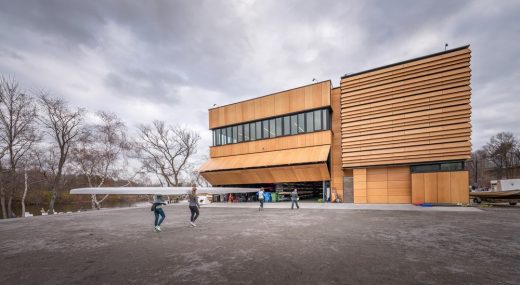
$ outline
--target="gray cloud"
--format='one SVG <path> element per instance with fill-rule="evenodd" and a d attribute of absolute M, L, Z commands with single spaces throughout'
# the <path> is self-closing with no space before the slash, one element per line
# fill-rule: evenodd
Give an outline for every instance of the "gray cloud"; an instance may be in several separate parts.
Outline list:
<path fill-rule="evenodd" d="M 481 147 L 493 133 L 504 130 L 520 134 L 517 111 L 520 106 L 517 83 L 520 73 L 520 4 L 513 1 L 276 1 L 24 1 L 0 0 L 0 74 L 14 75 L 28 88 L 48 90 L 90 110 L 109 109 L 119 114 L 131 125 L 158 119 L 189 125 L 203 133 L 203 148 L 206 152 L 211 136 L 207 130 L 207 108 L 311 83 L 312 77 L 321 80 L 331 79 L 336 87 L 343 74 L 367 69 L 443 50 L 445 41 L 452 47 L 470 44 L 472 49 L 473 125 L 473 147 Z"/>

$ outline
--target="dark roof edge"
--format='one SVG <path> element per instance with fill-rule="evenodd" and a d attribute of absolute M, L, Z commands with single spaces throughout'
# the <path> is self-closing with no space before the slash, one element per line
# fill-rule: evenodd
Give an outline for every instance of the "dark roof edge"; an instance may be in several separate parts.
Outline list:
<path fill-rule="evenodd" d="M 330 82 L 331 84 L 331 91 L 333 88 L 331 79 L 327 79 L 319 82 L 313 83 L 288 89 L 281 91 L 260 96 L 235 102 L 223 105 L 211 107 L 207 109 L 210 110 L 219 108 L 236 104 L 238 104 L 253 100 L 260 98 L 274 95 L 285 92 L 291 91 L 296 89 L 308 87 L 314 85 L 321 84 L 326 82 Z"/>
<path fill-rule="evenodd" d="M 444 51 L 431 54 L 414 58 L 394 63 L 374 68 L 355 73 L 342 76 L 341 79 L 342 79 L 374 71 L 395 66 L 398 65 L 407 63 L 431 57 L 440 55 L 457 51 L 468 48 L 471 46 L 469 44 L 467 45 L 451 49 Z"/>

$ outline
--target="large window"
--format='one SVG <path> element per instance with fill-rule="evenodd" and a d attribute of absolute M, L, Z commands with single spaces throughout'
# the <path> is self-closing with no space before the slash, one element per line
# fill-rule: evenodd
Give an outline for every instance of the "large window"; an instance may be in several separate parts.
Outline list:
<path fill-rule="evenodd" d="M 293 135 L 296 135 L 298 132 L 298 126 L 297 119 L 297 115 L 292 115 L 290 121 L 291 119 L 291 133 L 289 134 Z"/>
<path fill-rule="evenodd" d="M 262 139 L 262 125 L 260 121 L 259 121 L 255 123 L 256 125 L 256 139 L 259 140 L 257 139 Z"/>
<path fill-rule="evenodd" d="M 310 112 L 306 113 L 306 132 L 314 132 L 314 123 L 313 112 Z"/>
<path fill-rule="evenodd" d="M 262 122 L 263 128 L 263 133 L 262 138 L 265 138 L 263 139 L 269 138 L 269 120 L 265 120 Z"/>
<path fill-rule="evenodd" d="M 227 132 L 226 134 L 227 138 L 227 142 L 228 144 L 232 143 L 232 127 L 227 127 Z"/>
<path fill-rule="evenodd" d="M 243 125 L 244 129 L 244 141 L 249 141 L 250 139 L 249 124 L 245 124 Z"/>
<path fill-rule="evenodd" d="M 242 142 L 244 138 L 243 125 L 239 125 L 237 126 L 238 128 L 238 142 Z"/>
<path fill-rule="evenodd" d="M 283 135 L 282 132 L 282 118 L 276 118 L 275 121 L 275 136 L 278 137 Z"/>
<path fill-rule="evenodd" d="M 317 131 L 322 130 L 322 114 L 321 110 L 317 110 L 315 111 L 314 112 L 314 130 Z"/>
<path fill-rule="evenodd" d="M 256 124 L 254 123 L 249 124 L 250 126 L 250 135 L 251 141 L 257 140 L 256 139 Z"/>
<path fill-rule="evenodd" d="M 330 129 L 330 116 L 329 109 L 324 109 L 322 110 L 323 116 L 322 122 L 323 124 L 323 130 L 327 130 Z"/>
<path fill-rule="evenodd" d="M 462 162 L 447 162 L 445 163 L 426 164 L 418 165 L 412 165 L 411 168 L 411 172 L 414 173 L 438 172 L 447 171 L 460 171 L 464 170 L 464 163 Z"/>
<path fill-rule="evenodd" d="M 289 135 L 291 134 L 290 130 L 291 126 L 290 121 L 290 116 L 286 116 L 284 117 L 283 118 L 283 135 Z"/>
<path fill-rule="evenodd" d="M 234 126 L 232 130 L 232 143 L 237 143 L 238 141 L 238 127 L 236 126 Z"/>
<path fill-rule="evenodd" d="M 212 139 L 214 146 L 258 140 L 278 137 L 326 130 L 330 130 L 330 113 L 329 109 L 321 109 L 284 116 L 253 122 L 220 128 L 213 130 Z M 458 169 L 460 166 L 452 165 L 443 165 L 441 171 L 445 171 L 449 169 Z M 439 169 L 442 167 L 439 165 Z"/>
<path fill-rule="evenodd" d="M 275 119 L 270 119 L 269 122 L 269 138 L 274 138 L 276 136 L 275 131 Z"/>
<path fill-rule="evenodd" d="M 302 114 L 298 114 L 298 118 L 297 123 L 298 133 L 304 133 L 305 131 L 305 115 L 303 112 Z"/>

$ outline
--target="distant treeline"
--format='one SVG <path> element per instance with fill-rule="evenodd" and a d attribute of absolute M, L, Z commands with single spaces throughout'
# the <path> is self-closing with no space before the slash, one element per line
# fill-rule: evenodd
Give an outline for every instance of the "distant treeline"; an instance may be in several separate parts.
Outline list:
<path fill-rule="evenodd" d="M 122 119 L 112 112 L 102 111 L 91 113 L 86 109 L 72 106 L 63 99 L 46 92 L 26 92 L 13 77 L 0 76 L 0 203 L 2 218 L 9 218 L 24 215 L 25 203 L 32 204 L 46 205 L 52 215 L 55 203 L 65 203 L 90 201 L 93 208 L 99 209 L 101 203 L 107 199 L 119 200 L 123 197 L 109 197 L 108 195 L 72 196 L 68 194 L 70 189 L 77 187 L 126 186 L 151 185 L 176 186 L 194 183 L 205 184 L 204 180 L 193 170 L 192 159 L 200 139 L 199 134 L 186 127 L 178 125 L 170 125 L 158 120 L 136 126 L 135 137 L 129 137 L 128 127 Z M 12 203 L 21 203 L 22 213 L 14 213 Z M 123 199 L 135 199 L 135 197 L 127 197 Z"/>
<path fill-rule="evenodd" d="M 501 132 L 491 137 L 489 141 L 480 149 L 473 152 L 471 158 L 467 164 L 470 175 L 470 184 L 475 188 L 490 187 L 490 180 L 520 178 L 520 141 L 513 133 L 507 132 Z"/>

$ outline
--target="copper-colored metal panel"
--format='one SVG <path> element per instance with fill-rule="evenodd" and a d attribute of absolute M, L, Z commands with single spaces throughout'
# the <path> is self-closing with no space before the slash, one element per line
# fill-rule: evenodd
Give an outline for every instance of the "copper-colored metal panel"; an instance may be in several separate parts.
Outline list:
<path fill-rule="evenodd" d="M 412 185 L 412 203 L 416 204 L 423 203 L 424 203 L 425 199 L 424 182 L 424 173 L 415 173 L 411 175 Z"/>
<path fill-rule="evenodd" d="M 341 157 L 342 156 L 341 141 L 341 119 L 340 117 L 341 113 L 340 98 L 341 94 L 339 88 L 334 88 L 331 92 L 331 96 L 332 118 L 331 129 L 333 133 L 331 149 L 331 188 L 332 192 L 337 194 L 341 201 L 352 201 L 353 197 L 348 197 L 348 199 L 345 199 L 344 194 L 344 173 L 343 173 Z"/>
<path fill-rule="evenodd" d="M 330 151 L 330 145 L 317 146 L 309 147 L 257 153 L 211 158 L 198 170 L 201 172 L 216 171 L 236 169 L 289 165 L 322 162 L 326 162 Z"/>
<path fill-rule="evenodd" d="M 207 172 L 202 172 L 201 175 L 209 182 L 213 185 L 227 185 L 246 184 L 269 183 L 296 182 L 327 181 L 325 180 L 330 180 L 329 172 L 326 163 L 321 163 L 317 164 L 313 164 L 292 166 L 274 167 L 256 168 L 240 170 L 219 171 Z"/>
<path fill-rule="evenodd" d="M 424 182 L 425 202 L 428 203 L 437 203 L 438 201 L 438 188 L 437 184 L 438 178 L 437 173 L 425 173 L 424 176 Z"/>
<path fill-rule="evenodd" d="M 321 145 L 331 145 L 332 134 L 330 130 L 296 135 L 276 138 L 231 144 L 227 145 L 210 147 L 210 156 L 211 158 L 244 154 L 262 152 L 280 150 L 298 148 Z"/>
<path fill-rule="evenodd" d="M 252 99 L 224 106 L 209 109 L 209 128 L 212 129 L 224 126 L 262 119 L 270 117 L 283 115 L 289 113 L 297 112 L 330 106 L 330 97 L 331 81 L 325 81 L 317 83 Z"/>
<path fill-rule="evenodd" d="M 461 203 L 465 204 L 469 203 L 469 182 L 468 171 L 459 171 L 455 172 L 450 172 L 450 181 L 451 199 L 451 203 Z"/>
<path fill-rule="evenodd" d="M 451 180 L 450 173 L 448 172 L 440 172 L 438 173 L 437 174 L 437 187 L 438 202 L 441 203 L 451 203 Z"/>

